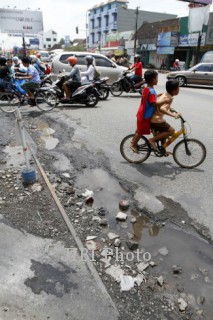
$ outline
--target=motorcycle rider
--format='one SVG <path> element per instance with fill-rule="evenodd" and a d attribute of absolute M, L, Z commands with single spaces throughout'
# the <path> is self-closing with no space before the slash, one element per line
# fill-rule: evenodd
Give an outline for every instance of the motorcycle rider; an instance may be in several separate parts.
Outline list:
<path fill-rule="evenodd" d="M 130 76 L 131 90 L 133 92 L 135 92 L 135 88 L 134 87 L 135 83 L 142 81 L 142 65 L 139 53 L 134 56 L 134 63 L 130 69 L 129 70 L 130 72 L 134 71 L 134 75 L 132 76 Z"/>
<path fill-rule="evenodd" d="M 44 73 L 40 67 L 37 56 L 31 56 L 31 64 L 35 67 L 39 74 L 41 80 L 42 79 L 44 78 Z"/>
<path fill-rule="evenodd" d="M 176 70 L 180 70 L 180 64 L 179 59 L 176 59 L 173 64 L 172 68 Z"/>
<path fill-rule="evenodd" d="M 71 56 L 67 58 L 67 60 L 68 62 L 72 68 L 72 69 L 69 75 L 67 77 L 66 75 L 66 80 L 63 85 L 64 90 L 65 94 L 65 98 L 63 100 L 69 100 L 72 94 L 77 88 L 81 86 L 81 77 L 79 68 L 76 65 L 78 60 L 77 59 L 75 56 Z"/>
<path fill-rule="evenodd" d="M 87 55 L 85 58 L 87 65 L 87 70 L 85 72 L 81 72 L 81 77 L 82 75 L 81 82 L 83 84 L 84 84 L 88 82 L 92 82 L 94 79 L 95 69 L 93 65 L 93 57 L 91 55 Z"/>

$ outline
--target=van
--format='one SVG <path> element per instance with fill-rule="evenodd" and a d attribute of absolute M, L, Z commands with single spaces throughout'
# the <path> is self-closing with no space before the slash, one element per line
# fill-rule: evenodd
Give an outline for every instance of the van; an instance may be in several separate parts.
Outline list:
<path fill-rule="evenodd" d="M 202 57 L 200 62 L 205 63 L 211 62 L 212 64 L 213 60 L 213 51 L 207 51 Z"/>
<path fill-rule="evenodd" d="M 40 60 L 43 62 L 49 62 L 50 60 L 50 56 L 48 51 L 39 51 L 39 52 L 41 56 Z"/>
<path fill-rule="evenodd" d="M 67 58 L 71 56 L 75 56 L 78 60 L 77 65 L 79 68 L 81 72 L 86 71 L 87 67 L 85 58 L 87 55 L 91 55 L 94 59 L 94 64 L 97 68 L 101 75 L 101 77 L 109 77 L 109 83 L 116 81 L 122 72 L 128 68 L 121 66 L 120 66 L 115 63 L 105 56 L 101 54 L 92 53 L 88 52 L 69 52 L 65 51 L 60 53 L 58 53 L 54 58 L 53 56 L 52 65 L 52 78 L 55 79 L 59 73 L 64 71 L 66 72 L 70 72 L 71 68 L 67 61 Z"/>

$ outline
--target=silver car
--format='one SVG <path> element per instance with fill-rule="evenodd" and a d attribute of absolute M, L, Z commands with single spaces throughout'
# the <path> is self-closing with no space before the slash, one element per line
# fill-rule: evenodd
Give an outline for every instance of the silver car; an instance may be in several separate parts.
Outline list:
<path fill-rule="evenodd" d="M 171 72 L 167 75 L 167 79 L 176 79 L 179 81 L 179 85 L 181 86 L 188 85 L 200 85 L 213 86 L 213 62 L 211 63 L 200 63 L 187 70 L 183 71 L 184 70 Z"/>
<path fill-rule="evenodd" d="M 125 70 L 127 70 L 127 68 L 120 66 L 113 62 L 105 56 L 104 55 L 87 52 L 62 52 L 53 57 L 52 64 L 52 69 L 53 79 L 57 78 L 58 73 L 65 71 L 66 72 L 70 72 L 71 68 L 67 61 L 67 58 L 73 55 L 77 56 L 78 61 L 77 65 L 83 73 L 87 69 L 85 57 L 88 55 L 90 55 L 94 57 L 94 64 L 97 68 L 101 75 L 101 77 L 109 77 L 109 83 L 111 83 L 117 80 L 121 73 Z"/>

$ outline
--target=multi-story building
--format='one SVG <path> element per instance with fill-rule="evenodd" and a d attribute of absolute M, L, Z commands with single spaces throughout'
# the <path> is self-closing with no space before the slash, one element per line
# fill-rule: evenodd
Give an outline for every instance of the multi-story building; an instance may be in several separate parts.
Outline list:
<path fill-rule="evenodd" d="M 57 33 L 55 31 L 51 30 L 48 31 L 40 33 L 38 39 L 39 37 L 39 48 L 42 49 L 49 49 L 55 44 L 58 42 L 57 37 Z"/>
<path fill-rule="evenodd" d="M 138 6 L 136 9 L 128 9 L 127 5 L 128 1 L 126 0 L 109 0 L 96 5 L 88 10 L 87 33 L 87 49 L 93 49 L 99 46 L 104 47 L 106 43 L 106 37 L 108 33 L 126 31 L 131 30 L 135 30 L 136 18 L 138 28 L 145 22 L 152 22 L 162 20 L 170 19 L 176 17 L 176 15 L 163 13 L 152 12 L 148 11 L 138 10 Z"/>

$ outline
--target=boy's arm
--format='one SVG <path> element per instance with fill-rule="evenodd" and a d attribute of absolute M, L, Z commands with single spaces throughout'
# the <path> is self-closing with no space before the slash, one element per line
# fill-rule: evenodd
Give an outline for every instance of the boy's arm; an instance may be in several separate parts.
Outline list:
<path fill-rule="evenodd" d="M 166 105 L 162 106 L 159 107 L 159 108 L 161 112 L 167 115 L 172 117 L 177 118 L 181 115 L 180 113 L 175 111 L 175 112 L 171 110 L 170 106 Z"/>

